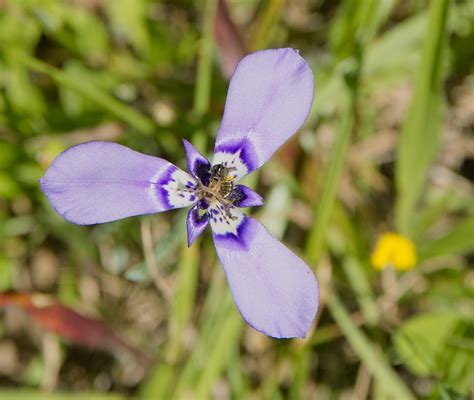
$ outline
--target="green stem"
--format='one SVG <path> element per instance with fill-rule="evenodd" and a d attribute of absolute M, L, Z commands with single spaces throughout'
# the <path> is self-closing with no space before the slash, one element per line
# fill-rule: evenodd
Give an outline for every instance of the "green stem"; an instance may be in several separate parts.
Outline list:
<path fill-rule="evenodd" d="M 354 120 L 354 107 L 356 95 L 355 88 L 349 92 L 349 98 L 343 113 L 342 119 L 336 134 L 336 140 L 331 150 L 330 159 L 323 181 L 322 186 L 324 188 L 320 200 L 316 205 L 315 218 L 306 245 L 306 254 L 310 265 L 314 265 L 320 257 L 324 246 L 329 221 L 334 207 L 336 195 L 343 169 L 345 158 L 349 144 Z"/>
<path fill-rule="evenodd" d="M 286 2 L 285 0 L 268 0 L 266 3 L 262 12 L 256 20 L 254 24 L 255 28 L 251 45 L 252 50 L 259 50 L 264 48 L 271 37 L 272 32 L 279 20 L 284 6 Z"/>
<path fill-rule="evenodd" d="M 417 73 L 415 89 L 402 129 L 398 149 L 396 168 L 397 201 L 395 211 L 396 226 L 399 231 L 408 236 L 412 237 L 414 232 L 416 218 L 413 218 L 419 200 L 423 193 L 423 189 L 427 172 L 436 156 L 439 147 L 443 110 L 442 84 L 445 61 L 447 29 L 447 22 L 450 0 L 437 0 L 431 2 L 429 20 L 425 36 L 421 60 Z"/>
<path fill-rule="evenodd" d="M 196 82 L 194 96 L 193 112 L 198 116 L 201 116 L 208 112 L 210 102 L 211 90 L 212 68 L 214 43 L 213 42 L 214 17 L 216 12 L 217 0 L 206 0 L 203 17 L 202 37 L 200 43 Z"/>

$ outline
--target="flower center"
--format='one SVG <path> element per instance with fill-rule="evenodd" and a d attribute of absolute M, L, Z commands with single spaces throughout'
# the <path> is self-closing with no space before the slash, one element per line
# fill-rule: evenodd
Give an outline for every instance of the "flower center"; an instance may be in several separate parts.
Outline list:
<path fill-rule="evenodd" d="M 209 178 L 207 186 L 201 182 L 200 182 L 197 190 L 201 199 L 209 204 L 215 201 L 219 202 L 224 208 L 228 216 L 232 217 L 229 210 L 234 207 L 242 198 L 241 191 L 234 187 L 234 183 L 235 177 L 228 174 L 233 169 L 224 166 L 223 164 L 218 164 L 211 167 L 209 171 Z"/>
<path fill-rule="evenodd" d="M 210 202 L 216 200 L 223 204 L 232 203 L 231 198 L 230 198 L 234 189 L 234 177 L 229 175 L 231 169 L 226 167 L 221 164 L 217 164 L 210 168 L 210 175 L 207 186 L 201 182 L 198 187 L 198 191 L 200 192 L 202 198 L 204 198 Z"/>

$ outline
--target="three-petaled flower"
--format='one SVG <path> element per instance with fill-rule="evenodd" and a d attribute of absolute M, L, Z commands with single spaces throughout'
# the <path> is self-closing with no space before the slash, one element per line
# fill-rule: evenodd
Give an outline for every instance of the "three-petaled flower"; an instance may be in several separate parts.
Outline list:
<path fill-rule="evenodd" d="M 77 145 L 65 151 L 56 158 L 41 181 L 42 189 L 58 213 L 70 222 L 87 225 L 107 222 L 135 215 L 149 214 L 177 208 L 191 206 L 187 218 L 188 245 L 192 243 L 210 223 L 218 257 L 224 269 L 235 302 L 244 320 L 252 327 L 270 336 L 281 338 L 305 337 L 317 312 L 318 304 L 318 286 L 314 274 L 305 263 L 271 235 L 259 222 L 242 212 L 241 207 L 259 206 L 263 204 L 262 198 L 248 187 L 236 183 L 243 177 L 263 165 L 283 143 L 299 129 L 307 117 L 313 99 L 314 85 L 312 72 L 303 58 L 292 48 L 259 51 L 244 57 L 238 65 L 230 82 L 223 119 L 217 134 L 212 163 L 190 143 L 184 140 L 189 174 L 163 159 L 139 153 L 115 143 L 95 141 Z"/>

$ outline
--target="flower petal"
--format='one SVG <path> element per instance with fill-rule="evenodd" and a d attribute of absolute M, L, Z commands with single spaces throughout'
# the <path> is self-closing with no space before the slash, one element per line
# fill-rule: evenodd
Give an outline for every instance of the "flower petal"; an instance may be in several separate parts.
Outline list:
<path fill-rule="evenodd" d="M 309 112 L 314 92 L 314 82 L 313 75 L 308 65 L 295 49 L 288 48 L 259 51 L 244 57 L 238 65 L 230 82 L 223 119 L 216 138 L 215 157 L 222 159 L 231 160 L 234 154 L 238 159 L 237 164 L 243 163 L 246 168 L 240 168 L 238 178 L 258 168 L 270 158 L 276 150 L 294 134 L 303 124 Z M 214 160 L 213 164 L 219 163 Z"/>
<path fill-rule="evenodd" d="M 148 214 L 190 205 L 197 201 L 193 190 L 196 185 L 196 180 L 166 160 L 139 153 L 116 143 L 93 141 L 75 146 L 61 153 L 54 161 L 40 181 L 42 189 L 58 213 L 70 222 L 86 225 L 107 222 L 135 215 Z"/>
<path fill-rule="evenodd" d="M 233 190 L 230 196 L 229 195 L 229 200 L 237 207 L 249 207 L 260 206 L 264 205 L 263 198 L 257 193 L 251 189 L 244 185 L 236 185 Z"/>
<path fill-rule="evenodd" d="M 231 238 L 236 237 L 238 242 L 239 230 L 238 232 L 239 227 L 245 218 L 245 214 L 240 210 L 232 206 L 227 209 L 221 204 L 217 202 L 211 203 L 209 208 L 210 216 L 210 221 L 214 238 L 216 235 Z"/>
<path fill-rule="evenodd" d="M 230 169 L 229 175 L 234 177 L 237 182 L 239 180 L 246 175 L 259 167 L 257 160 L 257 156 L 250 141 L 246 139 L 243 139 L 237 142 L 227 142 L 218 146 L 216 145 L 212 163 L 214 165 L 221 164 Z"/>
<path fill-rule="evenodd" d="M 209 216 L 208 205 L 205 200 L 199 200 L 189 211 L 187 217 L 187 235 L 188 247 L 190 247 L 198 236 L 204 231 L 207 226 L 209 222 Z"/>
<path fill-rule="evenodd" d="M 196 178 L 200 179 L 203 184 L 207 186 L 209 182 L 210 176 L 210 169 L 211 165 L 208 159 L 201 154 L 189 141 L 183 140 L 184 145 L 186 150 L 188 171 Z"/>
<path fill-rule="evenodd" d="M 270 336 L 278 338 L 305 337 L 315 317 L 318 307 L 319 290 L 315 276 L 307 265 L 280 242 L 271 236 L 265 228 L 255 220 L 246 216 L 239 210 L 231 210 L 236 220 L 231 220 L 232 228 L 224 230 L 221 222 L 211 219 L 214 241 L 218 256 L 223 267 L 235 302 L 244 320 L 255 329 Z"/>

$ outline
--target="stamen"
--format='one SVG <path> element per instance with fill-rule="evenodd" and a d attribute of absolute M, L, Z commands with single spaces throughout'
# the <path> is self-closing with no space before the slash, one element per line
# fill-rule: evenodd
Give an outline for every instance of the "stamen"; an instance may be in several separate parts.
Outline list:
<path fill-rule="evenodd" d="M 228 217 L 234 219 L 229 210 L 235 206 L 231 199 L 234 188 L 233 180 L 236 178 L 228 173 L 236 168 L 234 167 L 229 168 L 221 164 L 218 164 L 211 167 L 210 172 L 210 178 L 207 184 L 204 182 L 200 181 L 196 189 L 199 197 L 207 200 L 210 202 L 216 201 L 223 206 L 223 211 Z"/>

